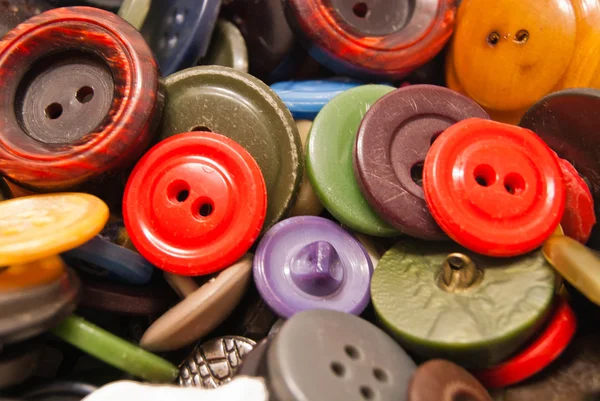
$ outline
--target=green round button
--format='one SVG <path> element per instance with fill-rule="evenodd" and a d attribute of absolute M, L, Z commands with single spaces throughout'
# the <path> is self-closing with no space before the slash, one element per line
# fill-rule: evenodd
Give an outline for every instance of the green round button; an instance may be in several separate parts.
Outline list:
<path fill-rule="evenodd" d="M 288 109 L 275 93 L 265 83 L 250 75 L 228 67 L 210 66 L 188 68 L 171 75 L 165 79 L 166 99 L 159 135 L 163 139 L 179 133 L 194 131 L 210 131 L 229 137 L 243 146 L 255 159 L 261 169 L 267 187 L 268 201 L 267 214 L 263 228 L 263 232 L 288 215 L 300 188 L 304 163 L 300 137 L 295 123 Z"/>
<path fill-rule="evenodd" d="M 541 252 L 537 251 L 515 258 L 494 259 L 473 253 L 455 244 L 419 242 L 407 239 L 399 242 L 382 257 L 374 273 L 371 284 L 371 296 L 375 310 L 383 325 L 408 349 L 423 357 L 448 359 L 469 368 L 483 368 L 500 363 L 523 346 L 544 322 L 550 311 L 555 289 L 555 276 L 551 266 L 546 262 Z"/>
<path fill-rule="evenodd" d="M 141 378 L 153 382 L 172 383 L 179 374 L 178 368 L 169 362 L 130 343 L 100 328 L 80 317 L 72 315 L 62 321 L 52 332 L 63 340 L 114 367 Z"/>
<path fill-rule="evenodd" d="M 144 23 L 151 5 L 151 0 L 124 0 L 118 12 L 119 16 L 124 19 L 132 25 L 137 29 L 140 30 Z"/>
<path fill-rule="evenodd" d="M 353 165 L 353 149 L 358 128 L 365 113 L 379 98 L 394 90 L 393 87 L 381 85 L 364 85 L 342 92 L 325 105 L 315 118 L 308 139 L 306 155 L 306 171 L 313 187 L 325 208 L 339 221 L 353 230 L 375 236 L 397 236 L 401 233 L 379 217 L 369 205 L 360 190 L 354 174 Z"/>
<path fill-rule="evenodd" d="M 217 23 L 213 32 L 210 45 L 206 56 L 201 63 L 205 65 L 216 65 L 230 67 L 243 72 L 248 72 L 248 53 L 245 41 L 240 31 L 235 25 L 228 21 L 220 19 Z"/>

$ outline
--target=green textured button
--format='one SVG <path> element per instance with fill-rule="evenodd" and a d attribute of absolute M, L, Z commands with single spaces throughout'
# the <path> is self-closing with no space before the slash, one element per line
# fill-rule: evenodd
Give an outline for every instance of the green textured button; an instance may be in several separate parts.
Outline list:
<path fill-rule="evenodd" d="M 152 0 L 124 0 L 118 12 L 119 16 L 124 19 L 132 25 L 137 29 L 140 30 L 144 23 L 146 19 Z"/>
<path fill-rule="evenodd" d="M 313 187 L 325 208 L 339 221 L 353 230 L 375 236 L 396 236 L 401 233 L 380 218 L 369 205 L 361 193 L 354 175 L 352 156 L 357 130 L 364 115 L 374 102 L 396 88 L 382 85 L 364 85 L 344 91 L 327 103 L 315 118 L 308 139 L 306 155 L 306 171 Z"/>
<path fill-rule="evenodd" d="M 112 366 L 138 377 L 153 382 L 160 382 L 169 383 L 173 382 L 180 372 L 173 364 L 126 341 L 94 325 L 79 316 L 70 315 L 51 331 L 63 340 Z"/>
<path fill-rule="evenodd" d="M 536 332 L 544 322 L 550 310 L 555 288 L 555 276 L 551 266 L 546 262 L 541 252 L 537 251 L 519 257 L 496 259 L 475 254 L 455 244 L 418 242 L 406 239 L 399 242 L 382 257 L 374 273 L 371 284 L 371 294 L 374 307 L 382 323 L 399 341 L 406 348 L 424 357 L 447 359 L 469 368 L 481 368 L 497 364 L 521 348 Z"/>
<path fill-rule="evenodd" d="M 205 65 L 216 65 L 230 67 L 243 72 L 248 72 L 248 53 L 245 41 L 240 31 L 235 25 L 228 21 L 220 19 L 217 23 L 213 32 L 210 45 L 206 56 L 201 63 Z"/>
<path fill-rule="evenodd" d="M 159 134 L 163 139 L 179 133 L 194 131 L 210 131 L 229 137 L 243 146 L 254 158 L 260 166 L 267 187 L 268 199 L 267 214 L 263 228 L 263 232 L 288 215 L 300 188 L 304 163 L 300 137 L 295 123 L 288 109 L 275 93 L 265 84 L 255 77 L 228 67 L 210 66 L 188 68 L 171 75 L 165 79 L 166 97 L 163 118 Z"/>

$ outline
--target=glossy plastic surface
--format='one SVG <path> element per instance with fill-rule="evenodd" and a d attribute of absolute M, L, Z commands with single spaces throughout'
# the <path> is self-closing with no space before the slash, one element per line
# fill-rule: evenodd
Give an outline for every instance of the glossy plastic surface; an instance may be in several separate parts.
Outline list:
<path fill-rule="evenodd" d="M 137 164 L 128 181 L 123 200 L 124 220 L 132 241 L 138 251 L 154 265 L 166 271 L 184 275 L 201 275 L 218 271 L 240 259 L 259 235 L 265 218 L 267 203 L 266 187 L 259 166 L 249 153 L 237 143 L 227 137 L 209 132 L 195 132 L 176 135 L 162 141 L 148 152 Z"/>
<path fill-rule="evenodd" d="M 596 222 L 596 218 L 594 208 L 594 202 L 589 187 L 576 170 L 567 160 L 559 159 L 559 164 L 561 168 L 565 182 L 566 194 L 565 212 L 560 223 L 566 235 L 575 239 L 583 244 L 587 242 L 591 234 L 592 229 Z"/>
<path fill-rule="evenodd" d="M 130 343 L 75 315 L 70 315 L 51 331 L 57 336 L 72 345 L 115 367 L 133 375 L 152 382 L 159 382 L 170 383 L 178 376 L 178 369 L 169 362 Z"/>
<path fill-rule="evenodd" d="M 28 196 L 0 202 L 0 266 L 15 264 L 27 263 L 60 253 L 83 244 L 100 232 L 108 219 L 108 208 L 104 202 L 92 195 L 81 193 L 61 193 L 57 194 Z"/>
<path fill-rule="evenodd" d="M 72 188 L 82 183 L 130 166 L 148 146 L 162 109 L 163 98 L 156 62 L 151 51 L 137 30 L 117 16 L 109 12 L 93 8 L 74 7 L 54 9 L 39 15 L 18 26 L 0 40 L 0 84 L 3 88 L 0 97 L 0 114 L 13 117 L 0 119 L 0 157 L 3 161 L 0 172 L 19 185 L 38 190 L 58 190 Z M 64 83 L 53 89 L 51 83 L 41 84 L 48 76 L 43 71 L 61 75 Z M 89 106 L 106 99 L 107 113 L 99 113 L 100 105 Z M 39 91 L 49 104 L 36 104 L 42 98 L 31 90 Z M 114 95 L 103 85 L 109 81 L 114 85 Z M 100 75 L 86 73 L 91 64 L 94 71 L 102 71 Z M 88 82 L 95 76 L 96 90 Z M 93 122 L 88 121 L 91 114 L 97 118 Z M 40 84 L 27 86 L 28 80 Z M 52 137 L 45 137 L 49 131 L 55 132 Z M 73 77 L 69 82 L 65 74 Z M 72 88 L 75 83 L 83 85 Z"/>
<path fill-rule="evenodd" d="M 361 244 L 346 231 L 334 222 L 320 217 L 302 216 L 287 219 L 277 224 L 267 232 L 260 242 L 255 255 L 253 268 L 254 280 L 259 292 L 267 304 L 280 316 L 287 318 L 300 311 L 310 309 L 331 309 L 359 315 L 369 303 L 369 283 L 373 268 L 370 258 Z"/>
<path fill-rule="evenodd" d="M 65 264 L 59 256 L 55 255 L 28 263 L 11 265 L 0 269 L 0 292 L 24 290 L 43 285 L 56 281 L 65 273 Z"/>
<path fill-rule="evenodd" d="M 427 204 L 437 223 L 454 240 L 469 249 L 490 256 L 514 256 L 528 252 L 538 247 L 550 236 L 562 219 L 566 197 L 564 180 L 556 157 L 544 142 L 531 131 L 514 126 L 486 120 L 468 119 L 454 125 L 442 133 L 433 144 L 425 160 L 423 175 L 423 185 Z"/>
<path fill-rule="evenodd" d="M 285 6 L 287 19 L 313 57 L 340 74 L 349 74 L 360 77 L 379 76 L 399 79 L 429 61 L 440 51 L 452 33 L 456 8 L 455 0 L 418 0 L 410 2 L 399 0 L 371 0 L 357 3 L 339 0 L 285 0 Z"/>
<path fill-rule="evenodd" d="M 558 357 L 567 347 L 575 334 L 577 325 L 575 314 L 567 302 L 563 299 L 559 299 L 549 323 L 533 343 L 511 358 L 501 364 L 485 370 L 473 372 L 482 384 L 489 388 L 498 388 L 507 387 L 527 379 L 542 370 Z"/>

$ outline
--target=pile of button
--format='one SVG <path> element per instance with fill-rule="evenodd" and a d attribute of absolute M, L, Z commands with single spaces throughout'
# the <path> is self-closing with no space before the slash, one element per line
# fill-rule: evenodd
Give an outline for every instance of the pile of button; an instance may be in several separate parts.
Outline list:
<path fill-rule="evenodd" d="M 600 80 L 594 51 L 600 41 L 600 3 L 581 0 L 518 1 L 514 0 L 377 0 L 0 0 L 0 394 L 15 400 L 114 400 L 182 397 L 191 399 L 440 401 L 589 400 L 599 396 L 597 344 L 600 291 L 600 232 L 595 226 L 600 196 Z M 125 380 L 163 384 L 159 388 Z"/>

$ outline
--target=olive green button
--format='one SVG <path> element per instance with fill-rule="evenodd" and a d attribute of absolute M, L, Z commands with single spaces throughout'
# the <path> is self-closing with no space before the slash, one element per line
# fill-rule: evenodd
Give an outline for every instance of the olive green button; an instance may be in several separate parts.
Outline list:
<path fill-rule="evenodd" d="M 300 188 L 304 163 L 300 137 L 295 123 L 288 109 L 275 93 L 265 83 L 250 75 L 228 67 L 212 66 L 199 66 L 180 71 L 167 77 L 165 81 L 166 99 L 159 135 L 163 139 L 179 133 L 194 131 L 209 131 L 227 136 L 242 145 L 252 155 L 259 165 L 267 187 L 268 201 L 267 214 L 263 228 L 263 232 L 288 215 Z"/>
<path fill-rule="evenodd" d="M 366 111 L 381 97 L 395 89 L 389 86 L 379 85 L 364 85 L 343 92 L 327 103 L 315 118 L 308 139 L 306 157 L 306 169 L 309 180 L 325 208 L 340 222 L 355 231 L 375 236 L 396 236 L 401 233 L 380 218 L 369 205 L 360 190 L 354 174 L 352 156 L 357 130 Z"/>
<path fill-rule="evenodd" d="M 248 53 L 245 41 L 240 31 L 235 25 L 228 21 L 220 19 L 217 23 L 213 32 L 210 45 L 206 56 L 201 63 L 205 65 L 216 65 L 230 67 L 243 72 L 248 72 Z"/>
<path fill-rule="evenodd" d="M 52 332 L 63 340 L 112 366 L 138 377 L 153 382 L 161 382 L 168 383 L 173 382 L 179 373 L 177 367 L 167 361 L 132 344 L 100 328 L 80 317 L 72 315 L 62 321 Z"/>
<path fill-rule="evenodd" d="M 382 323 L 399 341 L 403 346 L 424 357 L 447 359 L 469 368 L 484 368 L 501 362 L 518 350 L 532 337 L 543 323 L 550 310 L 555 288 L 554 272 L 539 250 L 516 258 L 495 259 L 475 254 L 455 244 L 418 242 L 406 239 L 399 242 L 382 257 L 374 273 L 371 284 L 371 294 L 374 307 Z"/>

